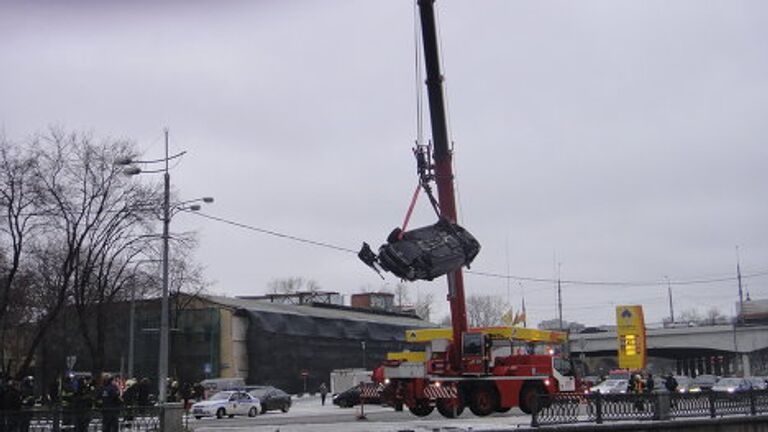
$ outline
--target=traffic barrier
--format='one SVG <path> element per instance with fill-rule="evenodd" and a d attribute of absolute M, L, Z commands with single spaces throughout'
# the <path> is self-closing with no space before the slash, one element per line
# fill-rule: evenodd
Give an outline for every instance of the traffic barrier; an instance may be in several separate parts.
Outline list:
<path fill-rule="evenodd" d="M 730 393 L 711 392 L 691 393 L 669 393 L 665 392 L 636 394 L 567 394 L 539 395 L 533 408 L 531 426 L 583 423 L 593 423 L 600 424 L 604 422 L 662 420 L 681 418 L 708 418 L 735 416 L 754 416 L 768 414 L 768 390 L 749 390 L 749 391 Z"/>
<path fill-rule="evenodd" d="M 160 419 L 163 408 L 154 406 L 148 407 L 135 407 L 116 409 L 100 409 L 78 410 L 65 407 L 42 408 L 38 407 L 16 411 L 0 411 L 0 430 L 6 431 L 53 432 L 80 430 L 91 432 L 99 432 L 103 430 L 104 419 L 117 419 L 119 430 L 130 430 L 136 432 L 161 431 Z"/>

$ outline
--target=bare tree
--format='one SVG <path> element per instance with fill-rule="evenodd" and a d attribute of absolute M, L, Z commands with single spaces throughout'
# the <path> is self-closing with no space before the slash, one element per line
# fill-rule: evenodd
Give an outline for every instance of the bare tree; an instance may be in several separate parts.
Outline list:
<path fill-rule="evenodd" d="M 402 310 L 406 306 L 410 304 L 410 300 L 408 292 L 408 287 L 405 283 L 399 282 L 401 283 L 396 284 L 393 290 L 395 305 L 397 309 Z"/>
<path fill-rule="evenodd" d="M 727 317 L 716 307 L 712 307 L 707 310 L 705 317 L 702 324 L 707 325 L 715 325 L 725 323 L 727 323 Z"/>
<path fill-rule="evenodd" d="M 0 138 L 0 198 L 0 208 L 3 214 L 3 219 L 0 225 L 0 245 L 8 245 L 8 251 L 0 250 L 4 258 L 0 263 L 0 331 L 4 338 L 8 322 L 14 322 L 8 319 L 8 313 L 13 299 L 24 304 L 26 296 L 18 296 L 24 292 L 16 283 L 22 269 L 22 258 L 32 235 L 38 226 L 39 216 L 37 212 L 39 205 L 37 190 L 38 183 L 34 174 L 35 158 L 28 152 L 21 151 L 20 147 L 9 142 L 4 138 Z"/>
<path fill-rule="evenodd" d="M 437 323 L 442 327 L 451 327 L 452 325 L 452 320 L 450 314 L 446 315 Z"/>
<path fill-rule="evenodd" d="M 697 309 L 688 309 L 681 312 L 678 319 L 679 322 L 697 324 L 702 321 L 702 316 Z"/>
<path fill-rule="evenodd" d="M 301 277 L 290 277 L 288 278 L 274 279 L 269 284 L 270 291 L 274 294 L 291 294 L 303 291 L 316 292 L 321 289 L 319 284 L 313 280 L 306 280 Z"/>
<path fill-rule="evenodd" d="M 41 240 L 44 247 L 38 248 L 38 262 L 49 268 L 55 268 L 55 278 L 41 278 L 41 293 L 46 296 L 36 322 L 36 329 L 21 370 L 28 368 L 39 344 L 70 298 L 78 314 L 81 331 L 97 372 L 102 367 L 104 348 L 104 335 L 107 306 L 115 300 L 124 288 L 129 276 L 126 271 L 140 255 L 144 234 L 150 230 L 150 209 L 157 208 L 157 191 L 128 180 L 113 163 L 118 156 L 133 153 L 132 145 L 128 142 L 108 140 L 96 142 L 88 135 L 73 133 L 68 134 L 55 130 L 33 142 L 37 161 L 34 173 L 40 184 L 39 193 L 47 229 Z"/>
<path fill-rule="evenodd" d="M 472 295 L 466 298 L 468 324 L 471 327 L 485 327 L 499 325 L 502 323 L 502 317 L 509 306 L 498 296 L 484 295 Z"/>
<path fill-rule="evenodd" d="M 426 294 L 418 296 L 414 306 L 415 310 L 417 316 L 424 320 L 429 321 L 432 309 L 434 302 L 434 296 L 431 292 Z"/>

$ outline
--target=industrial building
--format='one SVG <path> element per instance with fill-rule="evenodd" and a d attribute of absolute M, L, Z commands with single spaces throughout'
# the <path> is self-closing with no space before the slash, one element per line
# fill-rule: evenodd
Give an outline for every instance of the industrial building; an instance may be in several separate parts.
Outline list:
<path fill-rule="evenodd" d="M 385 359 L 387 352 L 406 350 L 405 329 L 434 326 L 410 313 L 398 313 L 393 306 L 392 293 L 368 293 L 353 296 L 356 307 L 345 306 L 341 294 L 331 292 L 309 293 L 277 294 L 239 298 L 209 295 L 188 296 L 182 295 L 171 299 L 171 323 L 169 375 L 181 382 L 193 382 L 212 377 L 244 377 L 249 384 L 271 384 L 292 392 L 314 391 L 320 383 L 328 380 L 332 369 L 373 367 Z M 133 362 L 130 361 L 130 302 L 115 304 L 107 333 L 105 370 L 152 379 L 157 376 L 159 311 L 159 299 L 136 301 L 134 320 Z M 88 371 L 92 366 L 73 319 L 62 318 L 60 326 L 50 334 L 36 361 L 38 376 L 46 383 L 64 372 L 67 356 L 77 356 L 76 370 Z"/>

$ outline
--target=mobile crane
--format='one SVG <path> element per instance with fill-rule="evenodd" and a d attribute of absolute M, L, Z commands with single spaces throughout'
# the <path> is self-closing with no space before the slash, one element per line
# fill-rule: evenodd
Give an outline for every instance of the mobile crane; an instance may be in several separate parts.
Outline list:
<path fill-rule="evenodd" d="M 519 406 L 524 412 L 531 412 L 535 399 L 541 394 L 575 390 L 575 379 L 562 374 L 568 363 L 551 354 L 514 353 L 513 346 L 515 341 L 561 343 L 566 340 L 563 332 L 550 332 L 512 327 L 468 328 L 462 269 L 458 268 L 447 274 L 448 290 L 452 328 L 446 329 L 408 330 L 406 334 L 406 341 L 425 345 L 424 352 L 390 353 L 387 360 L 373 375 L 383 386 L 382 401 L 401 410 L 404 405 L 416 416 L 428 416 L 436 407 L 442 415 L 450 418 L 460 415 L 466 405 L 475 415 L 482 416 Z M 433 146 L 431 168 L 437 187 L 440 215 L 452 223 L 457 221 L 453 180 L 452 153 L 449 147 L 445 105 L 439 57 L 434 7 L 434 0 L 418 0 L 427 77 L 426 82 L 428 97 Z"/>

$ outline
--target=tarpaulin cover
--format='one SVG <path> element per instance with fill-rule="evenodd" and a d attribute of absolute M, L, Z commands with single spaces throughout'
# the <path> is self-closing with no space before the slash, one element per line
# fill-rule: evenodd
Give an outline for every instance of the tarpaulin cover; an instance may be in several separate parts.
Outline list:
<path fill-rule="evenodd" d="M 251 384 L 271 384 L 292 393 L 304 392 L 305 379 L 301 372 L 306 372 L 306 392 L 316 392 L 321 382 L 328 384 L 331 371 L 335 369 L 365 367 L 370 370 L 382 362 L 386 357 L 387 352 L 404 350 L 407 346 L 404 333 L 406 329 L 428 325 L 429 323 L 410 318 L 400 319 L 401 325 L 396 317 L 383 316 L 380 323 L 372 320 L 377 316 L 371 315 L 372 321 L 349 318 L 340 313 L 336 316 L 313 316 L 248 309 L 242 309 L 238 312 L 248 317 L 247 343 L 249 374 L 247 382 Z"/>

